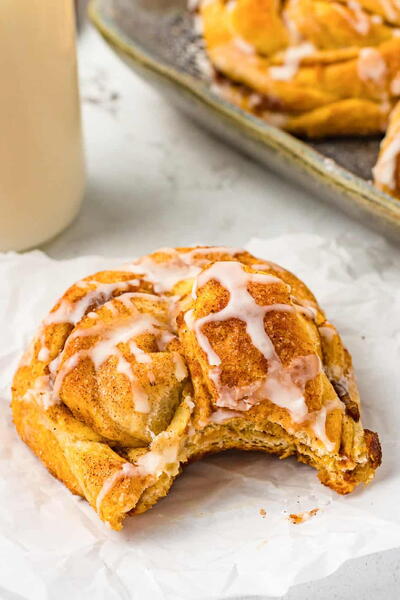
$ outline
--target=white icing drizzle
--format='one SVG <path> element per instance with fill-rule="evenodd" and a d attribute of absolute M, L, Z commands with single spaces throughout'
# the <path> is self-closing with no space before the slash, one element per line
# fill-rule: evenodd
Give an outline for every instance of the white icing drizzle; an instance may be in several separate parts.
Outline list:
<path fill-rule="evenodd" d="M 314 413 L 314 418 L 311 422 L 311 427 L 315 435 L 324 445 L 326 449 L 330 452 L 334 451 L 335 446 L 334 442 L 329 439 L 326 432 L 326 424 L 327 418 L 330 412 L 335 409 L 342 408 L 340 401 L 336 399 L 330 403 Z"/>
<path fill-rule="evenodd" d="M 295 358 L 288 367 L 284 367 L 276 352 L 271 340 L 265 331 L 264 320 L 266 314 L 272 311 L 293 312 L 296 307 L 286 304 L 275 304 L 266 306 L 258 305 L 248 290 L 248 284 L 253 283 L 286 285 L 277 277 L 265 274 L 245 272 L 242 263 L 226 261 L 213 263 L 210 268 L 200 274 L 197 279 L 197 284 L 200 288 L 210 281 L 218 281 L 229 293 L 229 300 L 226 306 L 218 312 L 196 319 L 190 311 L 186 316 L 186 323 L 194 332 L 200 347 L 206 354 L 208 362 L 211 367 L 209 374 L 218 392 L 216 405 L 222 408 L 246 411 L 266 398 L 278 406 L 287 409 L 293 421 L 299 423 L 306 419 L 308 411 L 304 396 L 304 389 L 307 382 L 317 376 L 322 371 L 319 356 L 311 355 Z M 210 323 L 230 320 L 237 319 L 246 324 L 246 331 L 254 345 L 268 362 L 268 372 L 265 378 L 243 387 L 231 387 L 220 385 L 220 359 L 203 331 L 204 326 Z"/>
<path fill-rule="evenodd" d="M 325 325 L 324 326 L 320 326 L 318 329 L 321 336 L 324 337 L 329 343 L 336 335 L 336 331 L 334 327 Z"/>
<path fill-rule="evenodd" d="M 57 401 L 64 378 L 74 369 L 81 360 L 89 358 L 97 371 L 105 361 L 111 357 L 117 357 L 117 371 L 125 375 L 131 383 L 134 401 L 135 410 L 142 413 L 147 413 L 151 410 L 147 395 L 138 382 L 133 372 L 131 363 L 125 357 L 117 346 L 122 343 L 127 343 L 132 354 L 138 363 L 151 363 L 151 356 L 138 347 L 133 338 L 148 333 L 153 334 L 156 338 L 158 343 L 165 347 L 170 341 L 176 337 L 171 331 L 167 330 L 165 325 L 149 314 L 140 312 L 134 304 L 130 304 L 131 317 L 120 320 L 120 325 L 115 322 L 110 324 L 100 323 L 90 327 L 76 329 L 69 337 L 69 342 L 76 338 L 91 336 L 100 338 L 89 349 L 79 350 L 70 357 L 64 361 L 55 379 L 54 388 L 54 400 Z M 128 293 L 124 295 L 131 299 L 136 297 L 136 293 Z M 149 376 L 150 382 L 154 381 L 154 377 L 150 371 Z M 103 306 L 108 307 L 109 302 Z M 121 296 L 117 299 L 121 302 Z M 129 298 L 125 298 L 124 302 Z"/>
<path fill-rule="evenodd" d="M 308 408 L 304 396 L 304 392 L 307 382 L 315 378 L 321 371 L 321 362 L 318 356 L 314 355 L 308 355 L 303 357 L 298 357 L 292 361 L 289 367 L 285 368 L 275 360 L 271 367 L 265 380 L 254 395 L 257 402 L 266 397 L 279 407 L 287 409 L 292 419 L 296 423 L 301 423 L 306 420 L 308 413 Z"/>
<path fill-rule="evenodd" d="M 283 65 L 269 67 L 268 73 L 272 79 L 285 81 L 290 80 L 296 75 L 303 59 L 313 54 L 316 50 L 315 46 L 309 42 L 303 42 L 297 45 L 288 47 L 284 54 Z"/>
<path fill-rule="evenodd" d="M 384 86 L 387 73 L 387 66 L 384 58 L 378 49 L 371 47 L 360 48 L 357 64 L 357 70 L 359 78 L 366 83 L 371 82 L 381 87 Z"/>
<path fill-rule="evenodd" d="M 38 353 L 38 360 L 43 362 L 47 362 L 49 360 L 50 356 L 50 352 L 48 348 L 45 344 L 44 341 L 44 337 L 42 333 L 41 339 L 40 337 L 42 345 Z"/>
<path fill-rule="evenodd" d="M 400 5 L 399 5 L 398 1 L 394 0 L 394 2 L 391 1 L 393 0 L 380 0 L 380 3 L 382 7 L 384 13 L 387 18 L 391 21 L 397 21 L 399 17 L 399 14 L 398 9 L 400 9 Z"/>
<path fill-rule="evenodd" d="M 187 394 L 184 400 L 185 404 L 187 405 L 190 410 L 191 414 L 192 413 L 195 407 L 195 405 L 190 395 L 188 394 Z"/>
<path fill-rule="evenodd" d="M 114 488 L 118 482 L 122 479 L 129 477 L 133 477 L 137 475 L 137 470 L 133 464 L 129 463 L 124 463 L 121 468 L 106 479 L 97 497 L 96 502 L 96 509 L 99 514 L 103 502 L 105 498 Z"/>
<path fill-rule="evenodd" d="M 337 11 L 341 13 L 353 29 L 358 33 L 363 36 L 365 36 L 369 33 L 371 20 L 368 14 L 362 9 L 361 5 L 357 1 L 353 0 L 348 0 L 347 4 L 347 8 L 339 4 L 335 3 L 334 6 Z"/>
<path fill-rule="evenodd" d="M 282 12 L 282 18 L 289 35 L 291 45 L 295 45 L 295 46 L 300 44 L 302 40 L 302 35 L 295 20 L 291 18 L 287 6 L 285 10 L 285 7 Z"/>
<path fill-rule="evenodd" d="M 108 312 L 112 314 L 111 315 L 115 316 L 119 314 L 119 312 L 116 304 L 112 303 L 109 303 L 107 307 Z M 95 314 L 94 311 L 90 311 Z"/>
<path fill-rule="evenodd" d="M 207 258 L 208 255 L 217 254 L 226 254 L 232 257 L 245 251 L 240 248 L 218 247 L 199 247 L 186 251 L 178 251 L 173 248 L 163 248 L 158 251 L 167 254 L 166 260 L 162 262 L 158 262 L 151 256 L 146 256 L 128 265 L 124 265 L 121 270 L 131 271 L 136 274 L 140 274 L 143 278 L 151 283 L 156 293 L 167 293 L 180 281 L 193 278 L 201 271 L 202 267 L 208 264 L 212 259 Z M 200 257 L 205 254 L 204 258 Z"/>
<path fill-rule="evenodd" d="M 188 371 L 185 362 L 183 358 L 178 352 L 174 352 L 172 356 L 175 364 L 175 376 L 177 380 L 179 382 L 184 380 L 188 375 Z"/>
<path fill-rule="evenodd" d="M 382 16 L 377 14 L 372 14 L 370 18 L 371 18 L 371 22 L 375 24 L 380 25 L 383 23 L 383 20 Z"/>
<path fill-rule="evenodd" d="M 316 322 L 318 316 L 318 312 L 313 302 L 306 300 L 300 299 L 294 296 L 291 296 L 291 300 L 295 309 L 300 313 L 312 320 Z"/>
<path fill-rule="evenodd" d="M 44 331 L 48 325 L 59 323 L 69 323 L 75 326 L 87 312 L 90 307 L 95 307 L 109 300 L 115 292 L 123 292 L 130 287 L 139 285 L 140 281 L 136 279 L 122 282 L 103 283 L 92 280 L 84 281 L 79 281 L 74 285 L 88 292 L 78 300 L 74 301 L 70 301 L 66 299 L 62 300 L 58 308 L 50 313 L 44 320 L 42 324 L 42 331 L 39 337 L 41 344 L 38 354 L 39 361 L 47 362 L 50 357 L 50 352 L 46 345 Z M 108 308 L 112 310 L 113 306 L 111 304 Z"/>
<path fill-rule="evenodd" d="M 235 36 L 233 39 L 233 42 L 235 46 L 246 54 L 250 55 L 254 55 L 256 52 L 255 47 L 243 38 L 239 36 Z"/>
<path fill-rule="evenodd" d="M 94 312 L 95 311 L 91 311 L 89 312 L 85 315 L 91 319 L 95 320 L 99 318 L 99 317 L 98 313 Z"/>
<path fill-rule="evenodd" d="M 400 96 L 400 72 L 398 73 L 397 73 L 393 79 L 392 79 L 390 87 L 391 94 L 393 94 L 395 96 Z"/>
<path fill-rule="evenodd" d="M 51 312 L 43 322 L 45 326 L 54 323 L 69 323 L 73 325 L 79 322 L 86 313 L 90 305 L 95 307 L 108 301 L 116 291 L 123 292 L 129 288 L 141 284 L 137 278 L 129 281 L 121 281 L 110 283 L 103 283 L 91 280 L 77 282 L 76 286 L 89 291 L 81 298 L 74 302 L 67 300 L 63 300 L 55 311 Z"/>
<path fill-rule="evenodd" d="M 210 314 L 194 321 L 194 328 L 199 345 L 207 355 L 209 364 L 216 367 L 222 362 L 211 346 L 206 335 L 202 333 L 202 329 L 208 322 L 224 321 L 235 318 L 240 319 L 246 322 L 246 330 L 256 348 L 269 360 L 274 353 L 272 342 L 265 332 L 263 323 L 266 312 L 276 309 L 258 305 L 247 289 L 249 283 L 284 283 L 275 276 L 258 273 L 246 273 L 243 269 L 243 264 L 236 262 L 227 261 L 214 263 L 211 267 L 199 275 L 196 282 L 197 288 L 203 286 L 212 279 L 218 281 L 230 293 L 230 299 L 227 305 L 219 312 Z M 287 310 L 289 305 L 274 305 L 277 310 Z"/>
<path fill-rule="evenodd" d="M 394 135 L 392 140 L 382 149 L 377 162 L 373 170 L 375 182 L 392 190 L 396 190 L 396 176 L 397 166 L 400 155 L 400 128 Z"/>

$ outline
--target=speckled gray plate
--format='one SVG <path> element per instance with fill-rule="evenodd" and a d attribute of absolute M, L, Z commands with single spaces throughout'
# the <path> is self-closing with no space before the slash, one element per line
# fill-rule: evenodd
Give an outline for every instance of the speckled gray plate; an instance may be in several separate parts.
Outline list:
<path fill-rule="evenodd" d="M 109 44 L 129 66 L 153 84 L 176 105 L 209 130 L 282 175 L 302 184 L 322 198 L 328 200 L 358 220 L 384 233 L 393 240 L 400 241 L 400 202 L 376 189 L 368 180 L 377 155 L 379 140 L 369 138 L 355 139 L 335 139 L 306 143 L 257 119 L 218 97 L 212 90 L 204 66 L 206 60 L 201 41 L 195 31 L 193 20 L 186 7 L 187 0 L 91 0 L 89 11 L 91 20 Z"/>

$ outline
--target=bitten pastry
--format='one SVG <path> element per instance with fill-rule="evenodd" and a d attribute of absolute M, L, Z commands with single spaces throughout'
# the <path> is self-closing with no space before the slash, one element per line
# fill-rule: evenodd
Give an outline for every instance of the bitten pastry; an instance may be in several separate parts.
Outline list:
<path fill-rule="evenodd" d="M 230 448 L 265 451 L 283 458 L 293 455 L 316 469 L 321 482 L 342 494 L 350 493 L 359 483 L 368 483 L 382 460 L 378 436 L 361 425 L 360 402 L 350 357 L 333 325 L 328 322 L 312 294 L 300 280 L 278 265 L 257 259 L 244 250 L 215 247 L 164 249 L 114 270 L 103 271 L 79 281 L 68 290 L 51 311 L 22 360 L 14 378 L 12 409 L 17 432 L 54 475 L 74 493 L 85 497 L 104 522 L 119 530 L 126 515 L 144 512 L 166 493 L 186 462 Z"/>
<path fill-rule="evenodd" d="M 393 106 L 400 97 L 400 6 L 398 0 L 363 0 L 346 2 L 341 0 L 204 0 L 197 5 L 207 53 L 216 73 L 215 88 L 227 99 L 262 119 L 297 135 L 313 138 L 342 135 L 370 135 L 385 132 Z M 387 186 L 378 186 L 390 193 L 399 193 L 400 189 Z"/>

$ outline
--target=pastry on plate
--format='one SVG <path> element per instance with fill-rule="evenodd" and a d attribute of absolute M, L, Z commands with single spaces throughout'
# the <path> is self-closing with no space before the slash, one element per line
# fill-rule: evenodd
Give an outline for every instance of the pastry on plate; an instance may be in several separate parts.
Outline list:
<path fill-rule="evenodd" d="M 283 458 L 293 455 L 316 469 L 320 481 L 339 493 L 350 493 L 358 484 L 370 482 L 381 459 L 378 435 L 362 427 L 360 401 L 350 358 L 334 326 L 326 318 L 311 292 L 297 277 L 275 264 L 260 260 L 241 249 L 213 247 L 188 248 L 163 249 L 116 269 L 100 272 L 86 278 L 69 288 L 44 320 L 34 340 L 21 361 L 13 382 L 12 412 L 17 431 L 55 477 L 61 480 L 72 492 L 86 498 L 104 522 L 119 530 L 126 515 L 144 512 L 166 493 L 186 462 L 226 449 L 261 450 Z"/>
<path fill-rule="evenodd" d="M 311 138 L 320 138 L 328 136 L 381 134 L 386 131 L 392 110 L 400 96 L 400 4 L 395 0 L 376 1 L 370 0 L 348 1 L 332 0 L 204 0 L 198 4 L 201 27 L 208 56 L 215 70 L 215 90 L 227 99 L 252 114 L 294 134 Z M 397 196 L 400 191 L 399 187 L 384 186 L 384 190 Z M 391 162 L 392 167 L 400 155 L 399 142 Z"/>

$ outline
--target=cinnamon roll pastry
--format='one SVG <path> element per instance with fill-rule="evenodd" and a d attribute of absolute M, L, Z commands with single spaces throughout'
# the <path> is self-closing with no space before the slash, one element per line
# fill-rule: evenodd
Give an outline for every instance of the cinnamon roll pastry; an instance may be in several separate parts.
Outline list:
<path fill-rule="evenodd" d="M 368 135 L 386 132 L 391 112 L 400 96 L 400 4 L 395 0 L 202 0 L 198 8 L 206 51 L 215 71 L 215 88 L 218 93 L 243 109 L 268 122 L 297 135 L 313 138 L 340 135 Z"/>
<path fill-rule="evenodd" d="M 377 163 L 373 170 L 374 182 L 377 187 L 388 193 L 400 198 L 400 101 L 391 113 L 389 124 L 386 134 L 381 143 L 380 150 Z"/>
<path fill-rule="evenodd" d="M 274 263 L 262 261 L 241 249 L 199 247 L 164 249 L 116 269 L 97 273 L 76 283 L 60 299 L 43 322 L 34 341 L 22 359 L 13 382 L 12 412 L 18 433 L 51 472 L 74 493 L 86 498 L 102 520 L 119 530 L 126 515 L 144 512 L 166 493 L 186 462 L 230 448 L 265 451 L 284 458 L 292 455 L 315 468 L 322 483 L 343 494 L 349 493 L 360 483 L 369 483 L 381 459 L 378 435 L 362 427 L 360 401 L 350 358 L 334 326 L 328 321 L 311 292 L 299 279 Z"/>

